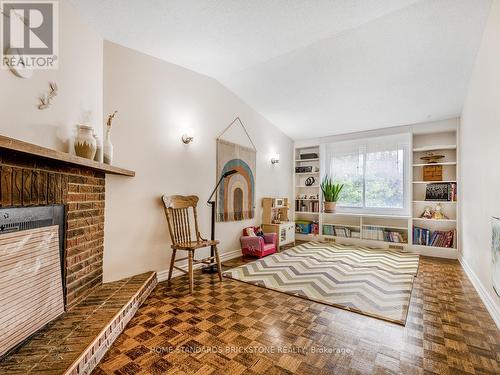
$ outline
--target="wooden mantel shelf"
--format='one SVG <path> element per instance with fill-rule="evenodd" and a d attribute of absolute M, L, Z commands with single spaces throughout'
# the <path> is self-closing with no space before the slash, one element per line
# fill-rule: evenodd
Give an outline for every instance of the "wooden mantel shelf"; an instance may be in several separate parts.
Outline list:
<path fill-rule="evenodd" d="M 38 156 L 44 158 L 58 161 L 69 164 L 88 168 L 94 170 L 110 174 L 120 175 L 133 177 L 136 173 L 133 171 L 98 162 L 80 157 L 63 152 L 54 150 L 33 144 L 0 135 L 0 149 L 6 149 L 30 155 Z"/>

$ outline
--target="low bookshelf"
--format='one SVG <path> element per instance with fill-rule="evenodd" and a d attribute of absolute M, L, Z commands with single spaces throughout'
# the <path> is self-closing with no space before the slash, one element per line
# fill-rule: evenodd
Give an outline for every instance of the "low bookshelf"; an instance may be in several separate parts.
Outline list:
<path fill-rule="evenodd" d="M 368 246 L 380 247 L 382 245 L 388 246 L 402 250 L 408 250 L 408 232 L 410 216 L 376 215 L 338 212 L 336 213 L 322 213 L 322 235 L 325 240 L 332 240 L 340 242 L 352 243 L 356 243 Z"/>

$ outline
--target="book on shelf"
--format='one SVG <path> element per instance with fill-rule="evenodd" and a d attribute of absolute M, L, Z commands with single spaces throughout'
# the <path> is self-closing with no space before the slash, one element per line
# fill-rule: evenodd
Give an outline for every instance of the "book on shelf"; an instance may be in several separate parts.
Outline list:
<path fill-rule="evenodd" d="M 416 227 L 416 225 L 413 229 L 413 244 L 419 245 L 448 248 L 453 248 L 455 244 L 456 230 L 443 231 L 435 230 L 437 231 L 432 231 L 426 228 Z"/>
<path fill-rule="evenodd" d="M 393 229 L 376 226 L 365 225 L 363 228 L 363 238 L 365 239 L 381 241 L 397 243 L 407 243 L 407 235 L 403 231 L 393 230 Z"/>
<path fill-rule="evenodd" d="M 457 201 L 457 184 L 453 182 L 447 183 L 432 183 L 427 185 L 426 188 L 425 201 Z"/>
<path fill-rule="evenodd" d="M 303 201 L 305 200 L 296 200 L 295 207 L 295 211 L 298 212 L 319 212 L 320 210 L 320 204 L 319 200 Z"/>
<path fill-rule="evenodd" d="M 386 229 L 384 231 L 384 241 L 388 242 L 399 243 L 407 243 L 406 236 L 402 233 L 398 231 L 393 231 Z"/>
<path fill-rule="evenodd" d="M 323 234 L 332 236 L 348 238 L 360 238 L 360 236 L 359 232 L 355 231 L 351 228 L 339 225 L 323 225 Z"/>

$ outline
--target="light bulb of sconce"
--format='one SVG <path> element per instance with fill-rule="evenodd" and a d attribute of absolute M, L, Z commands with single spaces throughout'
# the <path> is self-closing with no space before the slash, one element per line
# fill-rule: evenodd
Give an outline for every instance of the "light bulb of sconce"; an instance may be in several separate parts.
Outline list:
<path fill-rule="evenodd" d="M 191 129 L 187 129 L 185 133 L 182 136 L 182 141 L 184 144 L 188 144 L 194 141 L 194 136 L 193 129 L 189 128 Z"/>
<path fill-rule="evenodd" d="M 274 165 L 279 163 L 280 155 L 278 154 L 273 154 L 271 157 L 271 163 Z"/>

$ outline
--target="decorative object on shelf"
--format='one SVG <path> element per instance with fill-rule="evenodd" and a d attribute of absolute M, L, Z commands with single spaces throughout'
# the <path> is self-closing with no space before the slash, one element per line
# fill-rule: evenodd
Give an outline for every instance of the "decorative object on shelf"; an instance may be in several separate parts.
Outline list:
<path fill-rule="evenodd" d="M 420 216 L 420 218 L 428 219 L 441 220 L 448 219 L 448 218 L 442 211 L 442 207 L 439 203 L 434 208 L 434 209 L 429 206 L 424 207 L 424 211 Z"/>
<path fill-rule="evenodd" d="M 44 95 L 39 98 L 40 102 L 39 106 L 38 104 L 38 109 L 43 110 L 43 109 L 47 109 L 52 104 L 51 102 L 54 97 L 57 96 L 58 91 L 58 87 L 56 83 L 54 82 L 49 82 L 49 93 Z"/>
<path fill-rule="evenodd" d="M 445 220 L 449 218 L 442 212 L 442 206 L 439 204 L 438 203 L 435 207 L 434 211 L 432 214 L 432 219 L 437 220 Z"/>
<path fill-rule="evenodd" d="M 311 232 L 311 226 L 312 222 L 311 221 L 303 220 L 296 220 L 295 223 L 295 229 L 296 233 L 305 234 L 310 234 Z"/>
<path fill-rule="evenodd" d="M 426 163 L 433 164 L 433 163 L 437 163 L 446 156 L 442 155 L 437 155 L 432 152 L 427 152 L 425 156 L 421 157 L 420 159 Z"/>
<path fill-rule="evenodd" d="M 492 267 L 492 280 L 493 288 L 498 296 L 500 296 L 500 218 L 496 217 L 492 217 L 492 257 L 491 261 Z"/>
<path fill-rule="evenodd" d="M 74 142 L 74 147 L 76 155 L 87 159 L 94 160 L 95 155 L 97 146 L 96 141 L 93 135 L 94 130 L 92 126 L 84 125 L 78 125 L 78 132 Z"/>
<path fill-rule="evenodd" d="M 283 221 L 288 221 L 288 213 L 289 209 L 288 198 L 274 198 L 266 197 L 262 199 L 262 224 L 279 224 Z"/>
<path fill-rule="evenodd" d="M 296 196 L 296 200 L 319 200 L 319 194 L 313 194 L 309 195 L 305 194 L 299 194 Z"/>
<path fill-rule="evenodd" d="M 237 116 L 217 137 L 217 177 L 231 170 L 238 172 L 223 180 L 218 189 L 217 194 L 217 222 L 238 221 L 253 218 L 255 213 L 255 193 L 256 149 L 254 144 L 241 120 Z M 221 138 L 233 125 L 240 125 L 253 148 L 247 147 L 227 141 Z"/>
<path fill-rule="evenodd" d="M 194 140 L 194 133 L 192 128 L 189 128 L 182 136 L 182 142 L 185 144 L 189 144 L 193 142 Z"/>
<path fill-rule="evenodd" d="M 423 181 L 441 181 L 443 180 L 442 175 L 443 177 L 443 166 L 441 165 L 433 165 L 431 166 L 423 166 Z"/>
<path fill-rule="evenodd" d="M 433 211 L 431 207 L 430 206 L 426 206 L 424 209 L 424 211 L 420 216 L 420 218 L 431 219 L 432 219 L 433 215 Z"/>
<path fill-rule="evenodd" d="M 13 74 L 20 78 L 27 79 L 31 78 L 33 74 L 33 69 L 26 66 L 25 59 L 26 57 L 20 53 L 19 49 L 15 48 L 8 48 L 3 56 L 8 56 L 8 58 L 5 58 L 5 62 Z M 15 64 L 12 62 L 17 62 Z"/>
<path fill-rule="evenodd" d="M 279 154 L 275 154 L 271 156 L 271 164 L 273 165 L 278 164 L 280 159 L 280 155 Z"/>
<path fill-rule="evenodd" d="M 295 173 L 308 173 L 312 172 L 313 168 L 312 166 L 298 166 L 296 167 L 295 168 Z"/>
<path fill-rule="evenodd" d="M 108 115 L 107 121 L 106 124 L 106 134 L 105 139 L 103 145 L 103 159 L 104 163 L 111 165 L 112 165 L 113 159 L 114 149 L 113 145 L 111 141 L 111 131 L 112 123 L 118 111 L 116 109 L 112 114 Z"/>
<path fill-rule="evenodd" d="M 425 201 L 456 201 L 456 183 L 431 183 L 426 186 L 426 192 Z"/>
<path fill-rule="evenodd" d="M 309 186 L 307 187 L 313 186 L 316 181 L 314 177 L 308 177 L 305 181 L 305 186 Z"/>
<path fill-rule="evenodd" d="M 278 208 L 288 207 L 287 206 L 288 198 L 274 198 L 273 207 Z"/>
<path fill-rule="evenodd" d="M 336 211 L 336 204 L 339 198 L 341 192 L 344 186 L 343 184 L 334 184 L 331 178 L 327 174 L 321 183 L 321 189 L 323 193 L 325 209 L 325 212 L 332 213 Z"/>
<path fill-rule="evenodd" d="M 318 158 L 318 154 L 316 153 L 309 153 L 305 154 L 300 154 L 300 160 L 319 159 Z"/>
<path fill-rule="evenodd" d="M 96 151 L 95 155 L 94 160 L 100 163 L 103 163 L 103 143 L 100 137 L 99 137 L 95 131 L 93 135 L 96 141 Z"/>

